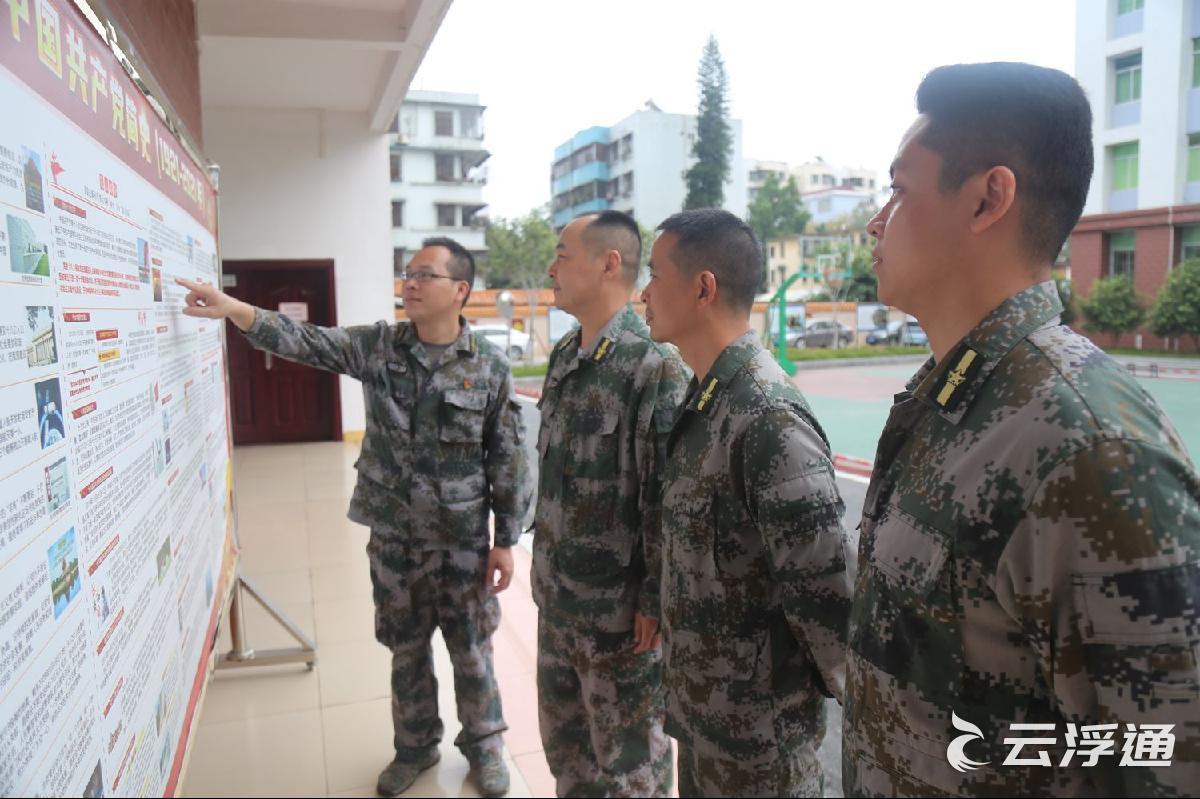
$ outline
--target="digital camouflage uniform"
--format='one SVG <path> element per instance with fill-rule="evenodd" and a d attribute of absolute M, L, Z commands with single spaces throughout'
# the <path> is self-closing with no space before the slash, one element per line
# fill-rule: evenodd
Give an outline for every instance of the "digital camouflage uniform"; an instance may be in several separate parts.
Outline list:
<path fill-rule="evenodd" d="M 439 744 L 442 734 L 430 641 L 435 628 L 440 628 L 452 661 L 461 732 L 454 742 L 467 754 L 500 749 L 505 726 L 493 667 L 491 637 L 499 622 L 499 604 L 487 589 L 488 514 L 495 513 L 495 547 L 513 546 L 528 502 L 527 466 L 521 445 L 523 430 L 507 360 L 485 340 L 470 333 L 464 321 L 459 338 L 433 361 L 409 323 L 330 328 L 298 323 L 277 313 L 258 309 L 246 338 L 255 346 L 301 363 L 354 377 L 362 382 L 366 409 L 366 430 L 356 468 L 359 474 L 347 516 L 371 529 L 368 551 L 376 610 L 376 637 L 393 651 L 392 704 L 397 758 L 414 761 Z"/>
<path fill-rule="evenodd" d="M 552 353 L 541 401 L 539 494 L 536 512 L 532 586 L 539 609 L 538 666 L 539 714 L 544 750 L 560 796 L 666 796 L 671 788 L 670 744 L 663 731 L 661 656 L 657 650 L 634 655 L 634 612 L 658 619 L 661 546 L 659 535 L 660 485 L 667 433 L 683 397 L 689 373 L 673 349 L 651 342 L 645 322 L 627 305 L 605 325 L 591 345 L 581 350 L 579 328 L 567 335 Z"/>
<path fill-rule="evenodd" d="M 680 742 L 679 768 L 681 796 L 821 795 L 823 777 L 815 754 L 825 733 L 824 697 L 842 697 L 850 587 L 841 517 L 844 507 L 837 490 L 827 440 L 804 399 L 751 330 L 724 350 L 703 380 L 693 381 L 683 410 L 670 435 L 663 501 L 663 642 L 667 696 L 667 732 Z"/>
<path fill-rule="evenodd" d="M 1200 485 L 1176 432 L 1143 388 L 1087 340 L 1058 323 L 1061 307 L 1053 281 L 1021 291 L 1000 305 L 939 363 L 927 362 L 897 398 L 879 445 L 863 517 L 847 679 L 843 758 L 844 787 L 848 795 L 1194 795 L 1200 791 Z M 1174 766 L 1120 766 L 1128 724 L 1175 724 Z M 1113 754 L 1086 765 L 1083 747 L 1068 755 L 1068 723 L 1078 741 L 1088 734 L 1081 725 L 1112 724 Z M 1003 765 L 1013 747 L 1003 739 L 1040 737 L 1055 743 L 1024 745 L 1015 756 L 1047 765 Z M 960 737 L 958 752 L 979 767 L 957 770 L 948 764 L 948 746 Z M 1011 723 L 1050 725 L 1042 731 L 1008 729 Z"/>

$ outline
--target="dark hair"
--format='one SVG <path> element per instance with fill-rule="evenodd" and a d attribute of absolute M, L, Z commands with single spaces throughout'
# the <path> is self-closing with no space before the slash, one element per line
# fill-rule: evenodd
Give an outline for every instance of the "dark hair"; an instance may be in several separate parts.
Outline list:
<path fill-rule="evenodd" d="M 663 233 L 672 233 L 678 237 L 671 258 L 680 269 L 691 276 L 705 269 L 715 275 L 719 289 L 718 296 L 724 296 L 726 305 L 731 309 L 749 312 L 760 283 L 762 264 L 762 251 L 752 229 L 742 220 L 728 211 L 710 208 L 681 211 L 667 218 L 656 228 Z"/>
<path fill-rule="evenodd" d="M 447 237 L 432 237 L 422 240 L 422 248 L 438 246 L 447 249 L 451 256 L 447 263 L 447 272 L 450 277 L 467 282 L 469 288 L 462 304 L 465 306 L 475 280 L 476 268 L 473 256 L 467 249 L 457 242 Z"/>
<path fill-rule="evenodd" d="M 636 221 L 628 214 L 614 210 L 605 210 L 595 214 L 591 222 L 586 225 L 582 233 L 582 238 L 588 245 L 606 250 L 613 249 L 621 255 L 623 276 L 628 285 L 633 286 L 636 282 L 640 268 L 642 247 L 640 229 Z M 593 216 L 593 214 L 584 214 L 583 216 Z"/>
<path fill-rule="evenodd" d="M 1053 261 L 1082 213 L 1093 170 L 1092 115 L 1087 97 L 1075 79 L 1061 71 L 1013 61 L 942 66 L 928 73 L 916 91 L 917 111 L 930 119 L 920 136 L 920 143 L 940 155 L 943 161 L 939 182 L 943 191 L 959 188 L 967 178 L 998 165 L 1010 167 L 1016 177 L 1020 224 L 1027 253 L 1035 258 Z"/>

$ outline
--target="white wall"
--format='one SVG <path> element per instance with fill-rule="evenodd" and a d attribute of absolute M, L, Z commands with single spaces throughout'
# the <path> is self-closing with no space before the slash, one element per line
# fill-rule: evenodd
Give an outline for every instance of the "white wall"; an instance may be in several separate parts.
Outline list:
<path fill-rule="evenodd" d="M 366 113 L 268 111 L 206 108 L 204 114 L 205 154 L 220 166 L 219 224 L 222 259 L 332 259 L 334 263 L 338 324 L 363 324 L 394 317 L 387 134 L 370 133 Z M 340 383 L 343 431 L 364 430 L 366 420 L 359 382 L 342 376 Z"/>
<path fill-rule="evenodd" d="M 1114 26 L 1116 0 L 1076 0 L 1076 77 L 1087 93 L 1092 105 L 1095 170 L 1084 211 L 1085 215 L 1107 212 L 1106 200 L 1111 187 L 1111 166 L 1107 157 L 1111 145 L 1135 140 L 1139 141 L 1139 179 L 1137 208 L 1163 207 L 1181 202 L 1187 155 L 1186 123 L 1188 92 L 1191 76 L 1192 4 L 1179 0 L 1154 0 L 1144 5 L 1142 31 L 1110 39 Z M 1138 51 L 1142 52 L 1142 92 L 1139 123 L 1117 127 L 1109 126 L 1114 95 L 1111 59 Z"/>

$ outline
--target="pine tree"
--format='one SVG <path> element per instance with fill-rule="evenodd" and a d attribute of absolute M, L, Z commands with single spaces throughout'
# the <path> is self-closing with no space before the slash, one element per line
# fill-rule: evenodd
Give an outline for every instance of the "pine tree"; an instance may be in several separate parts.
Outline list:
<path fill-rule="evenodd" d="M 701 59 L 698 77 L 700 95 L 697 116 L 697 133 L 692 153 L 697 162 L 686 171 L 687 193 L 684 203 L 685 209 L 721 207 L 723 199 L 723 185 L 729 176 L 732 145 L 732 131 L 728 118 L 727 77 L 716 39 L 710 35 Z"/>

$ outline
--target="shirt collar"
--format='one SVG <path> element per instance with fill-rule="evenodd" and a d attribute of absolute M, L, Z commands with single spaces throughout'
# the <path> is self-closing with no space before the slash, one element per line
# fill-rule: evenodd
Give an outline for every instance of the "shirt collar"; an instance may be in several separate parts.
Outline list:
<path fill-rule="evenodd" d="M 751 329 L 729 344 L 722 352 L 702 380 L 693 378 L 686 409 L 702 413 L 709 413 L 718 402 L 723 392 L 734 378 L 762 349 L 758 341 L 758 334 Z"/>
<path fill-rule="evenodd" d="M 1057 322 L 1062 310 L 1055 283 L 1050 280 L 1029 287 L 1011 296 L 990 313 L 955 346 L 941 362 L 927 361 L 908 384 L 908 390 L 920 400 L 935 407 L 949 422 L 957 424 L 969 408 L 993 369 L 1016 345 L 1038 329 Z"/>
<path fill-rule="evenodd" d="M 627 303 L 610 318 L 587 347 L 582 347 L 582 333 L 581 329 L 575 334 L 579 342 L 574 345 L 580 348 L 575 356 L 580 360 L 592 360 L 598 363 L 602 363 L 611 355 L 613 347 L 620 338 L 622 333 L 635 327 L 638 317 L 631 304 Z"/>

